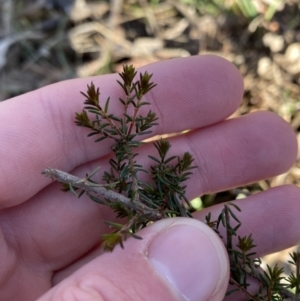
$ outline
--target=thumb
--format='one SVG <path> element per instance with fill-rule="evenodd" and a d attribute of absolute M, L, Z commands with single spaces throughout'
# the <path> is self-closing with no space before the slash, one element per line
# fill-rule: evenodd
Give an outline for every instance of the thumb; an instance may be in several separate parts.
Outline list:
<path fill-rule="evenodd" d="M 193 301 L 222 301 L 227 288 L 229 276 L 229 266 L 225 248 L 218 236 L 206 225 L 194 219 L 182 218 L 173 218 L 165 219 L 155 223 L 139 232 L 139 234 L 143 239 L 139 240 L 131 238 L 126 241 L 124 250 L 118 247 L 111 253 L 106 253 L 94 259 L 54 287 L 37 301 L 64 301 L 62 300 L 75 301 L 87 300 L 92 301 L 130 301 L 134 300 L 149 301 L 180 301 L 184 300 Z"/>

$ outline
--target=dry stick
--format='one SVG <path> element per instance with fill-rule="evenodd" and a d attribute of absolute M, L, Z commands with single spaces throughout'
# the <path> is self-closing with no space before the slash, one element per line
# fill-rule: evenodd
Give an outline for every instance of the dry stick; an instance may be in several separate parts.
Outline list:
<path fill-rule="evenodd" d="M 108 22 L 108 25 L 109 29 L 115 31 L 118 24 L 120 24 L 121 14 L 123 6 L 123 0 L 111 0 L 110 3 L 110 14 Z"/>
<path fill-rule="evenodd" d="M 90 181 L 86 178 L 82 179 L 65 172 L 56 169 L 46 168 L 42 172 L 45 176 L 56 180 L 59 182 L 69 184 L 77 188 L 84 190 L 89 193 L 93 195 L 99 196 L 103 198 L 108 199 L 112 202 L 120 202 L 124 205 L 130 209 L 141 213 L 147 215 L 150 219 L 154 221 L 158 220 L 162 218 L 162 214 L 140 202 L 134 202 L 129 198 L 112 190 L 107 189 L 104 185 L 96 184 Z"/>
<path fill-rule="evenodd" d="M 160 38 L 160 29 L 155 15 L 152 7 L 148 1 L 144 0 L 139 0 L 138 2 L 143 9 L 151 30 L 153 35 L 158 38 Z"/>

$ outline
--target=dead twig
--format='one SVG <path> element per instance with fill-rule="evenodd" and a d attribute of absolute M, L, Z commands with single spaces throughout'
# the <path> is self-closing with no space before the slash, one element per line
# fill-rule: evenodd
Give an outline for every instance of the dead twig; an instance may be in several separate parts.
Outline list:
<path fill-rule="evenodd" d="M 148 215 L 149 218 L 154 221 L 161 219 L 162 217 L 161 213 L 147 206 L 139 201 L 134 202 L 129 198 L 112 190 L 106 188 L 107 185 L 96 184 L 88 180 L 88 177 L 82 179 L 65 172 L 56 169 L 46 168 L 41 172 L 46 176 L 53 179 L 57 180 L 59 182 L 67 184 L 85 191 L 89 194 L 104 198 L 116 203 L 120 202 L 124 205 L 130 209 L 138 212 L 144 214 Z"/>

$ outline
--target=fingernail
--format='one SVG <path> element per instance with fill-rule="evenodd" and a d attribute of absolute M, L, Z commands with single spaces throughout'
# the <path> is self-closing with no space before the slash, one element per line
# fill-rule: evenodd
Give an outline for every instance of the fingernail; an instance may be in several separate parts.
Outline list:
<path fill-rule="evenodd" d="M 215 233 L 204 224 L 198 221 L 194 220 L 181 219 L 159 234 L 151 243 L 148 250 L 148 256 L 151 264 L 160 276 L 174 292 L 181 295 L 183 300 L 194 301 L 208 300 L 218 291 L 223 281 L 227 280 L 228 263 L 224 247 Z"/>

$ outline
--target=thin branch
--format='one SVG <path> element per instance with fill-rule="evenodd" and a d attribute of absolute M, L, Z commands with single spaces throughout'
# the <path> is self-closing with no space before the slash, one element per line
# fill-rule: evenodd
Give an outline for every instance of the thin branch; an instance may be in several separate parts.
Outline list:
<path fill-rule="evenodd" d="M 59 182 L 69 184 L 77 188 L 84 190 L 89 193 L 103 198 L 108 199 L 112 202 L 120 202 L 131 210 L 136 211 L 145 215 L 148 215 L 150 219 L 154 221 L 158 220 L 162 218 L 162 214 L 140 202 L 133 202 L 128 198 L 123 195 L 116 192 L 108 189 L 101 185 L 91 182 L 86 178 L 81 179 L 68 173 L 55 169 L 47 168 L 42 171 L 45 176 L 56 180 Z"/>
<path fill-rule="evenodd" d="M 118 134 L 121 137 L 119 138 L 123 138 L 124 135 L 121 132 L 115 123 L 102 108 L 100 105 L 96 105 L 97 109 L 104 115 L 103 118 L 110 124 L 111 128 L 115 130 Z M 113 136 L 112 138 L 115 140 L 115 139 Z M 108 133 L 104 131 L 106 134 Z"/>
<path fill-rule="evenodd" d="M 229 283 L 235 286 L 242 292 L 247 296 L 251 298 L 250 300 L 255 301 L 260 301 L 260 299 L 255 297 L 256 296 L 254 296 L 246 289 L 235 280 L 234 281 L 233 277 L 230 277 Z"/>

